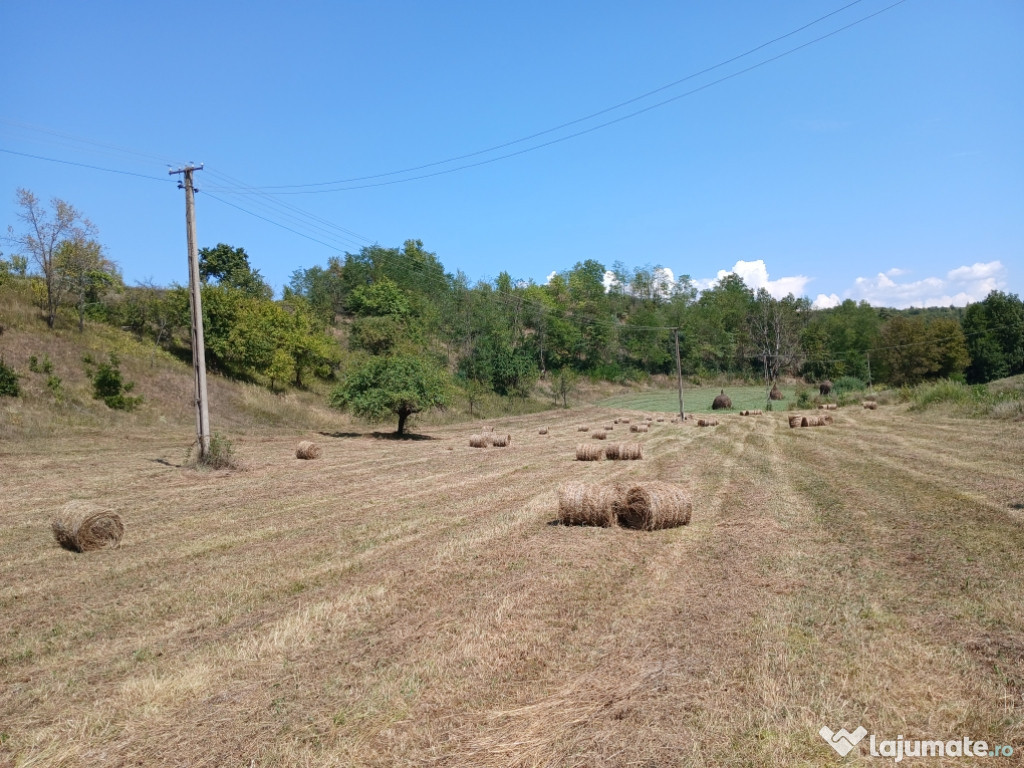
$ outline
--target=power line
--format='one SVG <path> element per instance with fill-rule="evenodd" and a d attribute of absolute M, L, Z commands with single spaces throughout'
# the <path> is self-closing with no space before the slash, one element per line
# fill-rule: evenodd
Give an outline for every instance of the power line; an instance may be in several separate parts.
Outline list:
<path fill-rule="evenodd" d="M 103 167 L 77 162 L 48 157 L 15 151 L 3 148 L 0 148 L 0 152 L 40 160 L 106 172 L 148 179 L 158 181 L 162 183 L 168 183 L 167 179 L 159 177 L 127 171 Z"/>
<path fill-rule="evenodd" d="M 486 165 L 532 152 L 582 136 L 633 118 L 733 79 L 774 62 L 865 22 L 902 4 L 908 0 L 899 0 L 877 11 L 811 40 L 756 63 L 687 91 L 602 123 L 519 150 L 483 160 L 406 178 L 340 187 L 331 189 L 299 189 L 300 187 L 323 186 L 375 179 L 422 169 L 480 155 L 526 141 L 583 121 L 633 102 L 671 86 L 667 86 L 601 111 L 589 117 L 576 119 L 559 127 L 546 130 L 525 138 L 512 141 L 487 149 L 403 170 L 333 182 L 319 182 L 311 184 L 260 187 L 270 194 L 281 195 L 318 194 L 357 190 L 417 181 Z M 729 62 L 724 62 L 703 71 L 708 72 Z M 697 73 L 676 82 L 683 82 L 702 73 Z M 750 54 L 749 52 L 728 60 L 733 61 Z M 770 42 L 751 50 L 755 52 Z M 803 28 L 818 22 L 812 22 Z"/>

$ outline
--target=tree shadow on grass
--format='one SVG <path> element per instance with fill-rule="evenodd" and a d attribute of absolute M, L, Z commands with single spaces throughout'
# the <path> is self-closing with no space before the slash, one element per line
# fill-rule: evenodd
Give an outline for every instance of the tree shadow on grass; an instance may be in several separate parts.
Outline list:
<path fill-rule="evenodd" d="M 318 432 L 321 436 L 333 438 L 354 438 L 363 437 L 362 433 L 350 432 L 322 432 Z"/>
<path fill-rule="evenodd" d="M 175 464 L 171 462 L 166 459 L 160 458 L 156 458 L 154 459 L 150 459 L 151 462 L 160 464 L 168 467 L 175 468 L 183 468 L 183 465 Z"/>
<path fill-rule="evenodd" d="M 381 433 L 383 432 L 373 432 L 371 436 L 376 439 L 404 441 L 414 441 L 437 440 L 438 438 L 431 436 L 411 433 L 399 434 L 396 432 Z"/>

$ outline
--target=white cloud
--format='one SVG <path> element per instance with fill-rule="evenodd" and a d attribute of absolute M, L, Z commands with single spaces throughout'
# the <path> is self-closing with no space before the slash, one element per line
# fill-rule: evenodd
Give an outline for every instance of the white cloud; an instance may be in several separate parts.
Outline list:
<path fill-rule="evenodd" d="M 604 273 L 603 283 L 606 293 L 618 284 L 618 281 L 612 271 L 608 270 Z"/>
<path fill-rule="evenodd" d="M 694 285 L 700 290 L 706 290 L 712 287 L 719 281 L 728 275 L 734 273 L 741 277 L 746 285 L 756 291 L 763 287 L 775 298 L 782 298 L 791 293 L 796 296 L 801 296 L 807 283 L 813 279 L 802 275 L 782 277 L 775 280 L 771 280 L 764 260 L 760 259 L 752 261 L 738 260 L 731 270 L 719 270 L 716 279 L 699 279 L 694 281 Z"/>
<path fill-rule="evenodd" d="M 550 284 L 551 280 L 558 274 L 558 270 L 553 270 L 546 278 L 546 284 Z"/>
<path fill-rule="evenodd" d="M 894 277 L 903 275 L 909 273 L 909 270 L 904 269 L 896 267 L 886 270 L 885 274 L 890 277 Z"/>
<path fill-rule="evenodd" d="M 994 261 L 955 268 L 947 272 L 944 278 L 927 277 L 920 280 L 901 283 L 890 278 L 907 274 L 905 270 L 892 269 L 873 277 L 857 277 L 852 289 L 846 292 L 847 298 L 868 301 L 871 305 L 898 308 L 940 306 L 960 306 L 983 300 L 990 291 L 1005 287 L 1007 271 L 1000 261 Z"/>
<path fill-rule="evenodd" d="M 820 293 L 812 303 L 812 308 L 817 309 L 824 309 L 836 307 L 841 303 L 841 299 L 837 294 L 833 293 L 828 295 Z"/>

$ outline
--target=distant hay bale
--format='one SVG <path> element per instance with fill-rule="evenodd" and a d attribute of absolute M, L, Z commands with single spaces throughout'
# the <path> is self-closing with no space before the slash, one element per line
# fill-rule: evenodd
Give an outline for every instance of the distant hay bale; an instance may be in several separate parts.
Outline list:
<path fill-rule="evenodd" d="M 645 433 L 649 432 L 649 426 L 645 423 L 640 424 L 633 424 L 630 428 L 630 432 L 635 433 Z"/>
<path fill-rule="evenodd" d="M 605 455 L 608 460 L 643 460 L 643 447 L 641 443 L 635 442 L 627 442 L 625 443 L 612 443 L 607 445 L 605 449 Z"/>
<path fill-rule="evenodd" d="M 778 388 L 776 384 L 774 384 L 769 394 L 769 399 L 775 401 L 780 401 L 784 399 L 784 397 L 781 392 Z"/>
<path fill-rule="evenodd" d="M 833 383 L 829 380 L 825 380 L 819 384 L 819 391 L 822 396 L 826 396 L 829 395 L 833 387 Z"/>
<path fill-rule="evenodd" d="M 630 486 L 626 491 L 624 499 L 618 511 L 618 522 L 625 527 L 634 529 L 650 531 L 689 524 L 692 513 L 692 502 L 687 492 L 679 486 L 667 482 L 651 481 Z"/>
<path fill-rule="evenodd" d="M 866 401 L 862 403 L 863 408 L 873 410 L 877 409 L 877 403 L 874 401 Z"/>
<path fill-rule="evenodd" d="M 614 426 L 610 425 L 601 428 L 607 432 L 612 431 L 614 430 Z"/>
<path fill-rule="evenodd" d="M 818 407 L 819 410 L 836 410 L 838 407 L 838 405 L 833 403 L 827 403 L 823 404 L 819 404 Z"/>
<path fill-rule="evenodd" d="M 719 420 L 715 418 L 708 418 L 704 419 L 699 419 L 697 423 L 697 427 L 714 427 L 719 425 Z"/>
<path fill-rule="evenodd" d="M 492 434 L 490 442 L 493 447 L 508 447 L 511 445 L 512 439 L 510 434 Z"/>
<path fill-rule="evenodd" d="M 82 552 L 119 547 L 124 531 L 122 520 L 118 514 L 85 501 L 73 500 L 64 505 L 55 516 L 51 523 L 51 531 L 59 545 L 71 551 Z"/>
<path fill-rule="evenodd" d="M 744 410 L 739 413 L 743 416 L 748 416 L 763 415 L 763 410 L 759 409 L 754 410 Z"/>
<path fill-rule="evenodd" d="M 602 430 L 595 430 L 591 435 L 591 439 L 601 440 L 605 440 L 607 436 L 606 432 Z"/>
<path fill-rule="evenodd" d="M 577 444 L 576 449 L 576 460 L 581 461 L 601 461 L 604 457 L 604 447 L 591 444 Z"/>
<path fill-rule="evenodd" d="M 650 416 L 646 416 L 645 419 L 646 422 L 651 422 L 653 421 L 653 417 Z"/>
<path fill-rule="evenodd" d="M 540 427 L 538 430 L 538 434 L 541 435 L 547 435 L 548 433 L 548 428 L 546 427 Z"/>
<path fill-rule="evenodd" d="M 789 416 L 789 424 L 790 428 L 794 428 L 802 426 L 801 422 L 804 417 L 800 415 Z"/>
<path fill-rule="evenodd" d="M 713 410 L 726 409 L 731 409 L 732 407 L 731 399 L 724 394 L 724 388 L 718 397 L 717 395 L 713 401 L 712 408 Z"/>
<path fill-rule="evenodd" d="M 493 425 L 483 425 L 485 426 L 481 426 L 481 432 L 484 433 L 492 433 L 494 429 Z"/>
<path fill-rule="evenodd" d="M 631 420 L 629 419 L 631 418 L 620 418 L 619 421 L 624 424 L 629 424 Z"/>
<path fill-rule="evenodd" d="M 658 422 L 665 422 L 665 418 L 661 417 L 659 417 L 655 420 Z"/>
<path fill-rule="evenodd" d="M 318 459 L 321 455 L 321 450 L 320 446 L 313 442 L 309 441 L 301 441 L 296 448 L 296 458 L 308 460 Z"/>
<path fill-rule="evenodd" d="M 578 431 L 581 432 L 585 432 L 589 431 L 589 426 L 584 425 L 580 425 L 579 427 L 578 425 Z"/>
<path fill-rule="evenodd" d="M 617 483 L 586 484 L 578 482 L 570 482 L 561 486 L 558 491 L 558 520 L 563 525 L 586 525 L 602 527 L 610 527 L 615 526 L 624 495 L 625 487 Z"/>
<path fill-rule="evenodd" d="M 470 447 L 479 448 L 486 448 L 491 443 L 488 435 L 470 435 L 469 442 Z"/>

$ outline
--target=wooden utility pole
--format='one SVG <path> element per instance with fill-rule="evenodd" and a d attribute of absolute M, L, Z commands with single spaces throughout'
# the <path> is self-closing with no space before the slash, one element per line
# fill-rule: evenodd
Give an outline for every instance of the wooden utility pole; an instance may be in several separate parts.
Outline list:
<path fill-rule="evenodd" d="M 191 338 L 194 373 L 197 439 L 200 460 L 205 459 L 209 454 L 211 437 L 209 420 L 205 357 L 205 348 L 194 209 L 194 200 L 193 171 L 204 169 L 202 164 L 195 166 L 189 165 L 178 169 L 169 171 L 169 175 L 184 174 L 184 180 L 179 182 L 179 188 L 185 189 L 191 320 Z"/>
<path fill-rule="evenodd" d="M 674 333 L 675 353 L 675 358 L 679 400 L 679 408 L 680 418 L 685 419 L 683 395 L 683 386 L 681 372 L 681 366 L 679 346 L 678 328 L 673 328 Z"/>
<path fill-rule="evenodd" d="M 872 388 L 871 368 L 870 363 L 870 353 L 868 350 L 866 353 L 867 370 L 869 391 Z"/>

